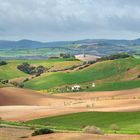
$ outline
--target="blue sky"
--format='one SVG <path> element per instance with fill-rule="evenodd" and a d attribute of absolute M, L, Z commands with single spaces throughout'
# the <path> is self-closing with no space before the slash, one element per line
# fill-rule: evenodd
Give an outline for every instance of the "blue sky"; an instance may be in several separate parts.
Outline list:
<path fill-rule="evenodd" d="M 0 39 L 12 40 L 27 39 L 37 40 L 44 41 L 69 40 L 75 40 L 91 38 L 112 38 L 121 39 L 119 38 L 128 39 L 140 38 L 140 0 L 0 0 Z"/>

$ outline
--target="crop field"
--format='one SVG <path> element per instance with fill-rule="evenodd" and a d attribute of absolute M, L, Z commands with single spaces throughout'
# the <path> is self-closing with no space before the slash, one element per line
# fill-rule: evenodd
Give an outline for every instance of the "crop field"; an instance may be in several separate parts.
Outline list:
<path fill-rule="evenodd" d="M 42 65 L 48 68 L 54 69 L 56 70 L 60 70 L 66 68 L 68 68 L 74 65 L 78 65 L 82 63 L 83 62 L 77 61 L 79 60 L 69 59 L 50 59 L 46 60 L 12 60 L 6 61 L 9 63 L 6 65 L 0 66 L 0 79 L 9 79 L 23 77 L 28 76 L 28 74 L 26 74 L 17 69 L 17 66 L 22 63 L 24 62 L 28 62 L 29 64 L 38 65 L 36 66 Z"/>
<path fill-rule="evenodd" d="M 28 121 L 29 124 L 39 125 L 57 128 L 57 129 L 70 130 L 82 130 L 82 128 L 89 125 L 93 125 L 98 127 L 105 131 L 106 132 L 112 132 L 114 131 L 110 128 L 112 124 L 116 124 L 120 130 L 117 132 L 120 133 L 135 134 L 139 134 L 140 120 L 140 112 L 85 112 L 81 113 L 78 113 L 70 114 L 59 116 L 44 118 Z"/>
<path fill-rule="evenodd" d="M 22 62 L 27 62 L 32 65 L 38 66 L 41 65 L 49 69 L 49 71 L 59 71 L 61 72 L 47 72 L 40 76 L 30 80 L 24 83 L 24 87 L 27 88 L 40 91 L 44 90 L 48 91 L 59 92 L 67 92 L 66 88 L 67 86 L 71 87 L 74 84 L 79 84 L 81 87 L 81 91 L 108 91 L 119 90 L 136 88 L 140 86 L 140 78 L 139 80 L 138 76 L 140 73 L 140 59 L 138 58 L 132 58 L 113 60 L 106 61 L 100 62 L 93 64 L 88 67 L 81 70 L 67 71 L 61 71 L 62 70 L 81 65 L 83 62 L 71 58 L 69 59 L 65 59 L 59 58 L 59 59 L 37 60 L 7 60 L 8 64 L 6 65 L 0 66 L 0 79 L 5 80 L 10 80 L 19 78 L 20 79 L 28 77 L 30 77 L 30 75 L 23 72 L 17 69 L 18 65 L 24 63 Z M 96 83 L 96 87 L 92 89 L 92 82 Z M 60 89 L 59 91 L 55 89 Z"/>
<path fill-rule="evenodd" d="M 131 88 L 135 88 L 140 86 L 140 82 L 138 78 L 136 77 L 139 75 L 140 71 L 140 59 L 132 58 L 128 58 L 126 59 L 122 59 L 110 61 L 106 61 L 100 62 L 94 64 L 89 67 L 82 70 L 71 72 L 62 72 L 52 73 L 48 75 L 47 74 L 34 79 L 26 83 L 25 82 L 25 87 L 37 90 L 40 90 L 53 88 L 65 85 L 80 84 L 81 84 L 81 87 L 85 82 L 85 86 L 87 82 L 97 82 L 96 87 L 97 88 L 90 88 L 85 90 L 89 90 L 91 91 L 104 90 L 115 90 Z M 135 70 L 133 73 L 133 69 Z M 123 78 L 123 83 L 122 81 Z"/>
<path fill-rule="evenodd" d="M 107 91 L 122 90 L 128 89 L 139 88 L 140 86 L 140 80 L 132 80 L 130 81 L 121 81 L 113 82 L 115 81 L 111 82 L 107 82 L 96 84 L 98 85 L 94 88 L 85 89 L 88 91 Z"/>
<path fill-rule="evenodd" d="M 17 69 L 17 65 L 20 63 L 10 62 L 6 65 L 0 66 L 0 79 L 9 79 L 21 77 L 27 76 L 28 75 L 22 72 Z"/>

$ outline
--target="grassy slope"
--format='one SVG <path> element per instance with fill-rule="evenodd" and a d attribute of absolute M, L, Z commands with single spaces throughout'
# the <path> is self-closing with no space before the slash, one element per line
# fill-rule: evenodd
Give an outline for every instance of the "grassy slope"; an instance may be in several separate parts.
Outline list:
<path fill-rule="evenodd" d="M 140 86 L 140 80 L 133 80 L 131 81 L 122 81 L 118 82 L 120 81 L 114 82 L 108 82 L 102 83 L 98 83 L 95 88 L 90 88 L 85 91 L 108 91 L 123 90 L 128 89 L 139 88 Z"/>
<path fill-rule="evenodd" d="M 117 124 L 121 130 L 120 131 L 119 133 L 137 133 L 139 132 L 140 120 L 140 112 L 85 112 L 81 113 L 78 113 L 65 115 L 52 117 L 45 118 L 29 121 L 28 123 L 32 124 L 45 125 L 45 124 L 49 126 L 54 127 L 61 129 L 70 130 L 81 130 L 83 126 L 92 125 L 99 127 L 107 132 L 110 131 L 110 125 L 113 124 Z"/>
<path fill-rule="evenodd" d="M 17 64 L 13 62 L 9 62 L 7 65 L 1 66 L 0 67 L 0 79 L 9 79 L 21 77 L 26 76 L 28 75 L 20 71 L 16 68 Z"/>
<path fill-rule="evenodd" d="M 8 64 L 3 66 L 0 66 L 0 79 L 9 79 L 21 77 L 27 76 L 28 75 L 22 72 L 17 69 L 17 65 L 18 65 L 24 62 L 29 62 L 27 63 L 38 65 L 42 65 L 47 67 L 51 67 L 54 66 L 54 68 L 61 69 L 67 67 L 69 67 L 73 65 L 77 65 L 81 63 L 82 62 L 71 59 L 52 59 L 48 60 L 12 60 L 8 61 Z"/>
<path fill-rule="evenodd" d="M 53 73 L 49 75 L 44 75 L 30 81 L 25 84 L 25 87 L 37 90 L 46 89 L 64 85 L 68 84 L 72 84 L 88 82 L 92 81 L 105 79 L 120 74 L 124 73 L 129 69 L 137 66 L 140 65 L 140 59 L 132 58 L 128 58 L 126 59 L 122 59 L 111 61 L 107 61 L 99 63 L 94 64 L 92 67 L 79 71 L 68 73 L 64 73 L 60 72 L 56 73 Z M 140 81 L 120 82 L 114 83 L 113 83 L 111 79 L 111 82 L 101 83 L 97 85 L 97 87 L 93 90 L 106 90 L 110 89 L 110 86 L 113 89 L 118 89 L 138 87 L 140 86 Z M 124 87 L 122 84 L 123 82 L 125 85 Z M 132 83 L 134 82 L 134 84 Z"/>

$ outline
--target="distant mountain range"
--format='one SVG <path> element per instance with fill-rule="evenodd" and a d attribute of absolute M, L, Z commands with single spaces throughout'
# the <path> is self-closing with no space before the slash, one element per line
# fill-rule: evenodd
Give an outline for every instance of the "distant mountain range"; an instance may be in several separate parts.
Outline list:
<path fill-rule="evenodd" d="M 59 55 L 59 53 L 63 52 L 67 53 L 76 54 L 82 53 L 84 52 L 88 54 L 99 55 L 99 56 L 106 55 L 114 53 L 127 52 L 135 54 L 140 54 L 140 38 L 133 40 L 127 40 L 107 39 L 89 39 L 73 41 L 65 41 L 47 42 L 43 42 L 28 40 L 27 39 L 16 41 L 0 40 L 0 57 L 16 57 L 16 54 L 14 53 L 15 51 L 18 55 L 18 57 L 25 57 L 40 56 L 44 57 L 51 56 L 55 56 Z M 21 54 L 21 50 L 23 50 L 22 52 Z"/>
<path fill-rule="evenodd" d="M 48 42 L 43 42 L 28 40 L 27 39 L 16 41 L 0 40 L 0 49 L 5 49 L 9 48 L 8 49 L 12 48 L 25 49 L 35 48 L 50 47 L 66 47 L 66 45 L 80 44 L 81 45 L 95 45 L 96 47 L 96 45 L 100 46 L 98 45 L 105 46 L 133 46 L 140 45 L 140 38 L 133 40 L 123 40 L 107 39 L 89 39 L 74 41 L 64 41 Z"/>
<path fill-rule="evenodd" d="M 11 48 L 18 49 L 28 49 L 37 48 L 52 47 L 60 47 L 66 45 L 73 42 L 69 41 L 65 41 L 51 42 L 42 42 L 29 40 L 23 39 L 25 40 L 14 41 L 10 41 L 6 40 L 8 41 L 4 40 L 0 40 L 0 49 L 13 49 Z"/>

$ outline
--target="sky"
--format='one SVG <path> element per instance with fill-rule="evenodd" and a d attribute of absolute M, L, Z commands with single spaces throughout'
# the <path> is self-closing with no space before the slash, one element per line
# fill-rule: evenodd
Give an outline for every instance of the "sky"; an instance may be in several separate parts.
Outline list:
<path fill-rule="evenodd" d="M 92 39 L 131 39 L 140 38 L 140 0 L 0 0 L 0 40 L 12 40 L 29 39 L 41 41 L 52 41 L 69 40 Z"/>

